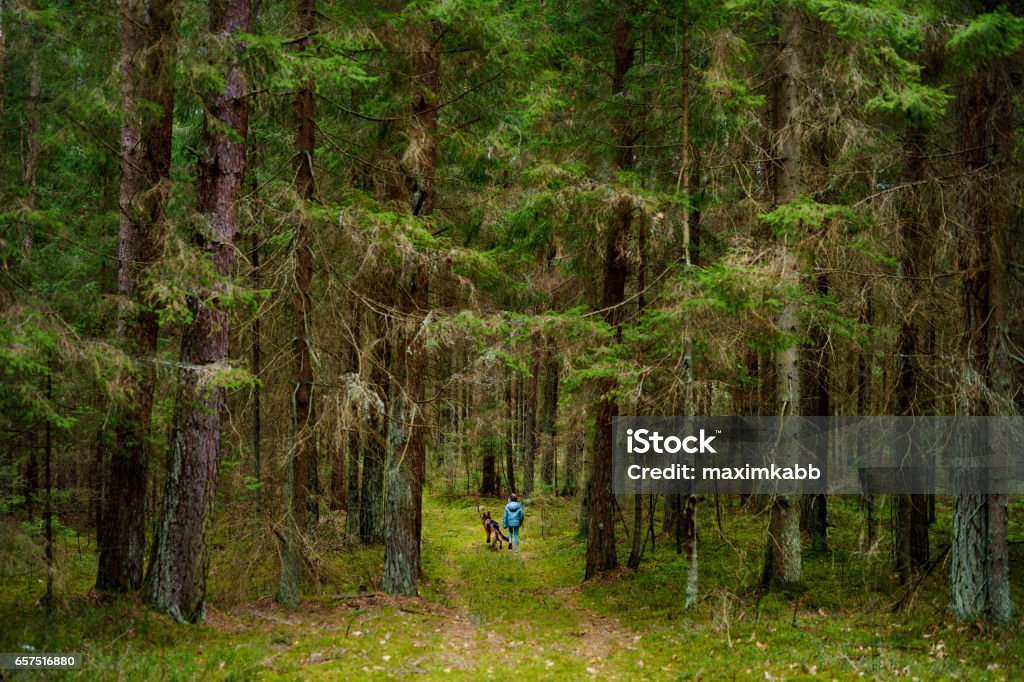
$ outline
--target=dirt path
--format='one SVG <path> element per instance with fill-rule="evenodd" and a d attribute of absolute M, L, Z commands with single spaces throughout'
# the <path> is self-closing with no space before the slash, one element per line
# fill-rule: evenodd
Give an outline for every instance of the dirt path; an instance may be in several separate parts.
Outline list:
<path fill-rule="evenodd" d="M 224 611 L 210 610 L 208 625 L 230 639 L 233 651 L 259 651 L 258 657 L 244 668 L 255 678 L 269 671 L 272 678 L 330 679 L 364 677 L 431 679 L 479 679 L 517 676 L 526 679 L 576 679 L 587 674 L 596 678 L 622 679 L 621 654 L 636 649 L 639 637 L 616 620 L 589 609 L 580 586 L 578 544 L 575 539 L 539 526 L 525 528 L 521 553 L 491 550 L 485 543 L 475 510 L 433 506 L 424 514 L 424 580 L 419 598 L 399 598 L 377 593 L 309 599 L 300 609 L 284 609 L 269 597 Z M 620 665 L 609 664 L 609 659 L 619 656 Z"/>
<path fill-rule="evenodd" d="M 481 673 L 492 674 L 507 666 L 521 671 L 524 661 L 530 661 L 534 670 L 550 672 L 553 676 L 556 668 L 601 675 L 607 658 L 634 645 L 639 640 L 616 619 L 601 616 L 582 604 L 580 587 L 566 568 L 564 557 L 559 557 L 559 535 L 543 537 L 524 528 L 521 553 L 491 549 L 483 542 L 483 534 L 453 523 L 442 512 L 438 525 L 448 529 L 444 535 L 439 527 L 435 537 L 444 538 L 433 546 L 444 567 L 444 596 L 460 615 L 444 624 L 444 649 L 454 670 L 468 670 L 474 664 Z M 466 653 L 478 648 L 486 650 L 486 665 L 466 660 Z"/>

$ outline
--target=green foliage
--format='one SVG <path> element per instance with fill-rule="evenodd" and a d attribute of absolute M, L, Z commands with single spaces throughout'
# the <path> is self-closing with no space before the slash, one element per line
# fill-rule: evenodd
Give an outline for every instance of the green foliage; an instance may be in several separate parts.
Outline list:
<path fill-rule="evenodd" d="M 991 59 L 1010 56 L 1019 50 L 1024 43 L 1024 17 L 1013 16 L 1006 7 L 1001 7 L 995 11 L 978 15 L 965 24 L 957 28 L 946 44 L 947 49 L 953 53 L 958 63 L 964 66 L 975 65 Z"/>
<path fill-rule="evenodd" d="M 807 231 L 819 228 L 827 221 L 843 221 L 855 224 L 859 216 L 849 206 L 819 203 L 809 196 L 803 195 L 792 201 L 778 206 L 769 212 L 758 215 L 758 219 L 770 227 L 777 236 L 794 237 Z"/>
<path fill-rule="evenodd" d="M 882 93 L 868 100 L 865 106 L 867 111 L 890 115 L 914 124 L 930 125 L 936 123 L 945 115 L 946 107 L 955 98 L 942 89 L 911 82 L 904 82 L 904 86 L 895 88 L 888 84 L 882 85 Z"/>
<path fill-rule="evenodd" d="M 834 27 L 839 35 L 849 40 L 884 44 L 896 51 L 915 52 L 920 49 L 924 37 L 921 17 L 904 11 L 904 3 L 894 0 L 869 0 L 863 3 L 846 0 L 808 0 L 808 6 L 811 11 Z"/>

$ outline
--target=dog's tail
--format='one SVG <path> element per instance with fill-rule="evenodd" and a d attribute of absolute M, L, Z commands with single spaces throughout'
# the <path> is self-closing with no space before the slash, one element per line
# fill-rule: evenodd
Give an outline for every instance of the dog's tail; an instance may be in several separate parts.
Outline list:
<path fill-rule="evenodd" d="M 510 542 L 510 538 L 503 534 L 500 528 L 496 527 L 495 529 L 498 534 L 500 538 L 503 542 Z"/>

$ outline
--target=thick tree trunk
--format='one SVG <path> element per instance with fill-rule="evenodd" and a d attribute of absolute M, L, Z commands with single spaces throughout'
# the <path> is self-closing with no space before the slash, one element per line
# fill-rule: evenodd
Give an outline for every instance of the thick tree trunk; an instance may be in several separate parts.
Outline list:
<path fill-rule="evenodd" d="M 599 572 L 617 567 L 614 515 L 615 499 L 612 490 L 612 421 L 619 413 L 618 403 L 609 395 L 615 388 L 615 380 L 603 380 L 598 385 L 599 402 L 595 416 L 595 431 L 589 487 L 589 522 L 585 580 Z M 631 200 L 623 198 L 613 209 L 605 243 L 603 288 L 601 302 L 604 320 L 616 333 L 616 339 L 621 340 L 621 319 L 628 271 L 627 250 L 632 221 L 633 206 Z M 612 38 L 614 65 L 611 88 L 612 96 L 622 96 L 625 92 L 626 76 L 634 64 L 636 41 L 629 19 L 620 16 L 616 20 Z M 632 167 L 635 137 L 629 112 L 624 110 L 618 114 L 614 123 L 617 132 L 618 148 L 615 165 L 619 170 Z"/>
<path fill-rule="evenodd" d="M 612 419 L 618 415 L 618 403 L 606 395 L 614 389 L 614 381 L 602 381 L 600 387 L 600 400 L 595 417 L 595 435 L 590 479 L 588 483 L 590 491 L 590 517 L 585 578 L 589 579 L 598 572 L 615 568 L 617 564 L 614 519 L 615 497 L 612 492 Z M 619 205 L 608 235 L 606 246 L 604 290 L 601 307 L 605 310 L 604 316 L 609 325 L 618 330 L 621 317 L 621 304 L 624 299 L 627 268 L 625 251 L 631 220 L 632 204 Z"/>
<path fill-rule="evenodd" d="M 388 594 L 416 595 L 421 572 L 422 494 L 425 472 L 425 431 L 422 414 L 427 364 L 425 340 L 419 322 L 429 308 L 429 271 L 424 264 L 416 262 L 400 280 L 400 309 L 405 319 L 400 323 L 395 342 L 395 384 L 390 408 L 385 525 L 385 556 L 383 586 Z M 418 28 L 411 56 L 414 94 L 411 138 L 418 151 L 409 194 L 409 206 L 414 217 L 428 220 L 434 211 L 435 195 L 434 179 L 437 149 L 437 124 L 440 84 L 442 25 L 437 20 Z"/>
<path fill-rule="evenodd" d="M 386 467 L 384 589 L 388 594 L 417 595 L 421 568 L 420 563 L 421 513 L 425 458 L 421 408 L 425 377 L 426 351 L 422 336 L 417 326 L 400 330 L 396 337 L 395 374 L 390 401 Z M 402 310 L 408 314 L 427 309 L 427 273 L 425 268 L 415 267 L 417 278 L 408 291 L 399 294 L 407 301 Z"/>
<path fill-rule="evenodd" d="M 976 70 L 968 77 L 957 100 L 957 127 L 966 170 L 960 272 L 970 273 L 963 278 L 965 355 L 958 412 L 967 415 L 1003 415 L 1012 413 L 1014 395 L 1007 342 L 1008 328 L 1008 248 L 1012 196 L 1008 183 L 1012 182 L 1013 102 L 1012 69 L 1008 59 L 998 59 Z M 1007 495 L 986 493 L 982 486 L 997 488 L 1006 483 L 995 473 L 986 482 L 967 470 L 954 479 L 954 511 L 949 590 L 951 611 L 964 620 L 988 619 L 997 622 L 1008 622 L 1013 610 L 1009 584 L 1007 533 Z M 959 444 L 958 465 L 1005 467 L 1008 444 L 1000 441 L 1001 434 L 978 428 L 974 441 Z M 994 458 L 980 462 L 977 452 L 994 452 Z"/>
<path fill-rule="evenodd" d="M 135 360 L 135 368 L 127 378 L 128 402 L 117 407 L 113 421 L 115 441 L 111 450 L 98 537 L 97 589 L 128 592 L 142 586 L 145 545 L 146 489 L 151 454 L 148 443 L 156 371 L 151 361 L 157 350 L 158 324 L 156 313 L 148 304 L 142 282 L 143 273 L 161 254 L 165 224 L 171 154 L 172 120 L 179 3 L 175 0 L 133 0 L 122 5 L 122 98 L 125 115 L 120 142 L 122 162 L 119 202 L 118 296 L 122 299 L 118 330 L 127 352 Z"/>
<path fill-rule="evenodd" d="M 799 45 L 802 23 L 798 8 L 790 7 L 784 10 L 780 31 L 776 83 L 774 97 L 773 125 L 780 140 L 778 158 L 773 173 L 775 204 L 780 205 L 795 200 L 799 192 L 801 165 L 801 136 L 798 112 L 798 79 L 800 75 Z M 794 583 L 801 579 L 801 554 L 798 499 L 792 495 L 775 495 L 771 504 L 762 584 L 768 586 L 775 582 Z M 776 390 L 776 413 L 783 417 L 799 416 L 801 391 L 797 349 L 793 340 L 797 337 L 797 320 L 796 302 L 785 302 L 775 321 L 777 330 L 788 337 L 787 344 L 775 352 Z M 782 282 L 795 292 L 800 286 L 799 262 L 793 246 L 784 242 L 781 246 Z M 780 452 L 779 466 L 789 466 L 796 460 L 798 452 Z"/>
<path fill-rule="evenodd" d="M 220 460 L 220 446 L 225 390 L 211 381 L 229 356 L 229 319 L 226 311 L 204 301 L 216 298 L 216 290 L 190 302 L 193 318 L 184 334 L 163 509 L 159 520 L 147 582 L 147 601 L 181 621 L 196 622 L 205 619 L 206 574 L 209 562 L 207 536 Z M 211 31 L 223 44 L 228 61 L 223 91 L 215 95 L 208 104 L 199 169 L 199 208 L 208 228 L 197 238 L 219 277 L 228 278 L 233 275 L 248 130 L 247 90 L 243 68 L 236 61 L 242 46 L 233 43 L 236 34 L 249 31 L 251 20 L 250 0 L 212 3 L 210 21 Z"/>

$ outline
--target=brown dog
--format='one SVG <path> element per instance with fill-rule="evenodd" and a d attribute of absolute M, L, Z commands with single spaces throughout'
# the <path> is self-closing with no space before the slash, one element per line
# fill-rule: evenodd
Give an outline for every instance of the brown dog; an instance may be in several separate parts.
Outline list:
<path fill-rule="evenodd" d="M 489 512 L 483 512 L 481 518 L 482 525 L 485 532 L 486 542 L 493 549 L 497 548 L 499 550 L 503 548 L 502 542 L 508 543 L 511 540 L 501 532 L 500 524 L 492 519 Z M 494 543 L 497 543 L 496 548 Z"/>

